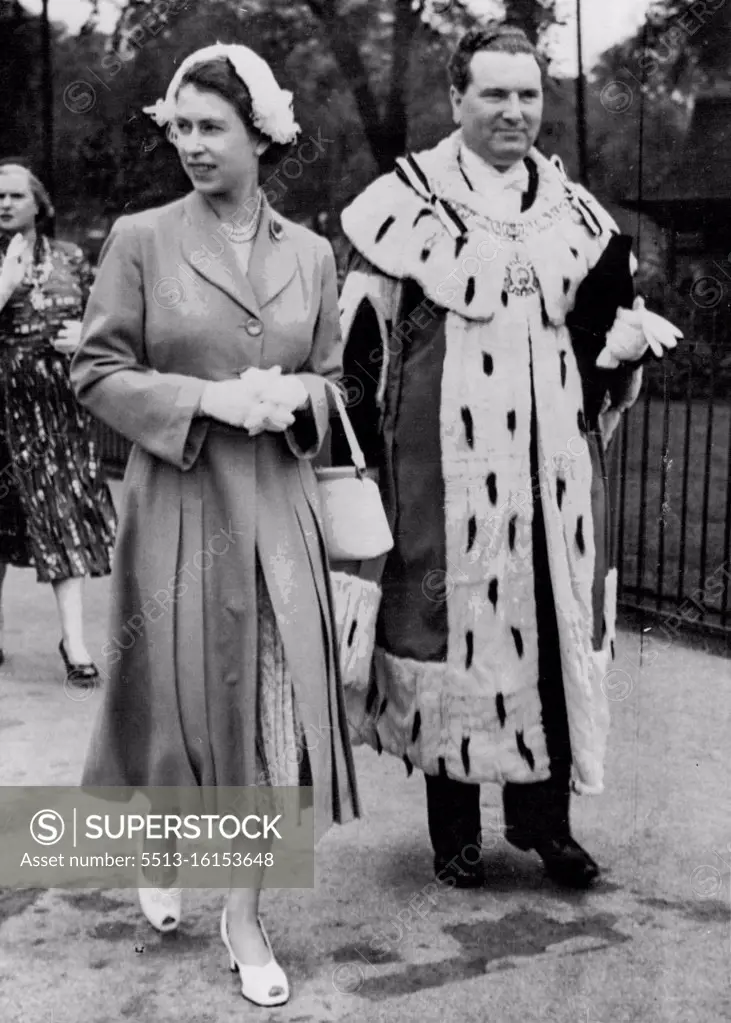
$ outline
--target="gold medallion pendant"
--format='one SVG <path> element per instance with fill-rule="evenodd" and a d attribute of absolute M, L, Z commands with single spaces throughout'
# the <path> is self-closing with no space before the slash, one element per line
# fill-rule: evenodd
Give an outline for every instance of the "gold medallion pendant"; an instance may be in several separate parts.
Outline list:
<path fill-rule="evenodd" d="M 514 256 L 507 265 L 504 288 L 508 292 L 523 297 L 538 292 L 538 281 L 532 263 L 518 256 Z"/>

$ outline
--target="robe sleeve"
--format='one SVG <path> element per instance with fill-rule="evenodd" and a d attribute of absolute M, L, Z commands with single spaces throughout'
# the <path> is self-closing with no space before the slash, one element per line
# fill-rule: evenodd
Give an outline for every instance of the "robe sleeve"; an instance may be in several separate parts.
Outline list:
<path fill-rule="evenodd" d="M 337 276 L 335 259 L 331 246 L 323 240 L 320 256 L 321 274 L 320 304 L 315 326 L 312 349 L 306 363 L 297 375 L 308 391 L 309 401 L 305 408 L 295 413 L 295 423 L 284 433 L 292 454 L 304 459 L 313 459 L 318 455 L 329 430 L 330 409 L 326 381 L 337 383 L 342 375 L 342 338 L 339 320 L 337 288 Z"/>
<path fill-rule="evenodd" d="M 347 395 L 348 413 L 369 467 L 381 467 L 383 453 L 382 426 L 385 386 L 389 363 L 391 328 L 397 300 L 398 281 L 381 273 L 355 249 L 351 254 L 341 296 L 341 323 L 345 341 L 343 381 Z M 349 464 L 351 460 L 349 447 L 340 424 L 333 424 L 332 459 L 335 465 Z"/>
<path fill-rule="evenodd" d="M 144 267 L 137 228 L 130 218 L 122 217 L 116 223 L 102 250 L 98 274 L 91 291 L 83 323 L 82 338 L 71 364 L 71 382 L 79 402 L 110 427 L 151 454 L 184 470 L 191 468 L 199 454 L 210 421 L 197 416 L 205 380 L 187 375 L 159 372 L 148 366 L 145 354 L 145 312 Z"/>
<path fill-rule="evenodd" d="M 598 427 L 606 448 L 619 422 L 622 412 L 631 407 L 637 399 L 642 381 L 642 369 L 639 364 L 625 363 L 614 369 L 602 369 L 596 366 L 596 359 L 604 346 L 607 334 L 615 323 L 619 308 L 631 308 L 636 294 L 635 281 L 636 261 L 631 252 L 632 238 L 617 232 L 616 225 L 610 229 L 608 241 L 596 263 L 579 286 L 573 308 L 565 319 L 571 335 L 578 366 L 582 377 L 585 411 L 589 425 Z M 592 199 L 594 212 L 604 213 Z"/>

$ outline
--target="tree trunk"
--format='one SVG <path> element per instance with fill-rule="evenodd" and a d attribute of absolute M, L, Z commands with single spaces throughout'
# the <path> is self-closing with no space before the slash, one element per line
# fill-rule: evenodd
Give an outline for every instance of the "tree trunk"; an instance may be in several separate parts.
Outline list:
<path fill-rule="evenodd" d="M 341 71 L 353 93 L 367 139 L 380 173 L 391 168 L 384 163 L 382 152 L 383 142 L 383 127 L 376 98 L 369 83 L 367 70 L 361 58 L 359 51 L 350 34 L 348 26 L 344 18 L 333 15 L 324 24 L 329 44 Z"/>
<path fill-rule="evenodd" d="M 411 0 L 395 0 L 395 17 L 393 37 L 391 77 L 389 93 L 382 134 L 381 151 L 382 163 L 390 170 L 396 157 L 404 154 L 406 150 L 408 124 L 406 95 L 411 49 L 411 42 L 419 22 L 418 16 L 412 8 Z"/>
<path fill-rule="evenodd" d="M 521 27 L 533 44 L 537 43 L 540 29 L 546 14 L 546 9 L 535 0 L 505 0 L 506 22 Z"/>
<path fill-rule="evenodd" d="M 407 134 L 406 100 L 405 96 L 411 41 L 419 21 L 417 12 L 412 11 L 410 0 L 393 0 L 395 16 L 392 49 L 391 81 L 385 116 L 381 117 L 377 100 L 370 85 L 367 71 L 351 33 L 345 16 L 337 13 L 333 0 L 308 0 L 309 7 L 324 26 L 330 47 L 341 71 L 353 93 L 368 143 L 380 173 L 386 173 L 393 168 L 394 159 L 405 151 Z"/>

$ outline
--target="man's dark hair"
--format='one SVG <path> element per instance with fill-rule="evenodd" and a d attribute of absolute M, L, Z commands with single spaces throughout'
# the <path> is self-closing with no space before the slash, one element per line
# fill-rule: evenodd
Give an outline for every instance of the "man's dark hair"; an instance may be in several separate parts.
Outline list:
<path fill-rule="evenodd" d="M 238 76 L 233 65 L 227 57 L 221 56 L 196 64 L 184 73 L 178 91 L 187 85 L 192 85 L 202 91 L 210 91 L 225 99 L 234 109 L 247 128 L 254 136 L 271 143 L 265 155 L 267 163 L 277 162 L 290 148 L 290 144 L 275 143 L 255 126 L 253 119 L 253 109 L 251 96 L 248 87 Z"/>
<path fill-rule="evenodd" d="M 513 54 L 527 54 L 535 58 L 543 71 L 543 65 L 538 52 L 523 30 L 516 26 L 498 23 L 487 27 L 469 30 L 460 40 L 449 62 L 448 69 L 451 83 L 461 95 L 465 92 L 471 82 L 470 64 L 473 57 L 478 51 L 495 52 Z"/>

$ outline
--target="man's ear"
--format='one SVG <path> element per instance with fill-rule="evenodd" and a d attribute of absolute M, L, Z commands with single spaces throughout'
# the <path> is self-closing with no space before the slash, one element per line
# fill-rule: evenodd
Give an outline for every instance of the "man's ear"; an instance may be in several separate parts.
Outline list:
<path fill-rule="evenodd" d="M 463 96 L 454 85 L 450 85 L 450 98 L 453 120 L 457 125 L 461 124 L 461 108 Z"/>

